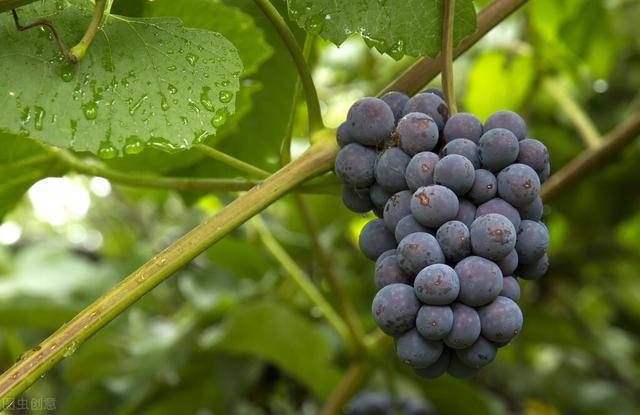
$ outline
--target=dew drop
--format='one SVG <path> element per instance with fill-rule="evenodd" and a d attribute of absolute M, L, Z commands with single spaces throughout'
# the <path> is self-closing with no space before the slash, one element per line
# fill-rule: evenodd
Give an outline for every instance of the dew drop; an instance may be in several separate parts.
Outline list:
<path fill-rule="evenodd" d="M 170 84 L 169 83 L 168 88 L 169 93 L 173 95 L 177 93 L 178 91 L 176 87 L 172 84 Z"/>
<path fill-rule="evenodd" d="M 130 136 L 132 137 L 127 138 L 124 148 L 124 153 L 129 155 L 133 155 L 138 154 L 144 150 L 145 145 L 143 141 L 139 137 L 135 136 Z"/>
<path fill-rule="evenodd" d="M 41 131 L 43 127 L 43 120 L 46 112 L 45 111 L 42 107 L 36 106 L 34 108 L 34 125 L 36 130 Z"/>
<path fill-rule="evenodd" d="M 187 53 L 186 58 L 187 62 L 192 66 L 196 66 L 195 65 L 199 59 L 199 56 L 196 55 L 192 53 Z"/>
<path fill-rule="evenodd" d="M 161 102 L 160 106 L 163 111 L 167 111 L 169 108 L 169 104 L 167 98 L 164 94 L 160 94 L 161 96 Z"/>
<path fill-rule="evenodd" d="M 213 127 L 218 128 L 224 124 L 226 122 L 228 115 L 227 111 L 225 107 L 221 107 L 223 108 L 218 109 L 215 114 L 213 118 L 211 119 L 211 123 Z"/>
<path fill-rule="evenodd" d="M 168 71 L 175 71 L 177 69 L 176 65 L 169 65 L 167 68 Z"/>
<path fill-rule="evenodd" d="M 63 357 L 69 357 L 75 353 L 77 351 L 78 347 L 78 342 L 73 341 L 64 349 L 63 353 Z"/>
<path fill-rule="evenodd" d="M 108 141 L 104 141 L 100 144 L 100 148 L 98 150 L 98 156 L 103 159 L 112 159 L 116 157 L 118 153 L 117 149 L 109 142 Z"/>
<path fill-rule="evenodd" d="M 97 118 L 97 105 L 95 102 L 91 101 L 82 105 L 82 108 L 84 116 L 87 120 L 93 120 Z"/>
<path fill-rule="evenodd" d="M 219 93 L 219 98 L 220 102 L 225 103 L 226 103 L 230 102 L 233 97 L 233 93 L 227 90 L 221 90 Z"/>
<path fill-rule="evenodd" d="M 129 114 L 133 116 L 143 103 L 148 99 L 148 95 L 145 94 L 136 101 L 129 109 Z"/>
<path fill-rule="evenodd" d="M 212 89 L 208 87 L 203 87 L 202 90 L 200 97 L 200 102 L 204 107 L 208 111 L 212 112 L 216 109 L 215 108 L 209 97 L 209 91 Z"/>

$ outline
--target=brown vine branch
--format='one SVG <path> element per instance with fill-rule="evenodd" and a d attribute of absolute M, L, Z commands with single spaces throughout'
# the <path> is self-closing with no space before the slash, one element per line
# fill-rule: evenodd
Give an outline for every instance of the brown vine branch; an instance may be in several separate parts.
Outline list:
<path fill-rule="evenodd" d="M 494 0 L 491 4 L 484 8 L 477 16 L 477 31 L 463 40 L 453 51 L 453 57 L 456 58 L 472 46 L 498 24 L 527 2 L 527 0 Z M 390 91 L 398 91 L 413 95 L 436 76 L 440 73 L 441 69 L 440 64 L 440 60 L 436 58 L 422 58 L 408 69 L 399 77 L 393 81 L 378 94 L 381 95 Z"/>
<path fill-rule="evenodd" d="M 575 184 L 586 175 L 595 169 L 605 164 L 619 153 L 635 138 L 640 134 L 640 114 L 637 114 L 630 119 L 617 127 L 606 135 L 599 146 L 590 150 L 586 150 L 551 176 L 547 182 L 542 187 L 541 195 L 544 201 L 548 202 Z"/>

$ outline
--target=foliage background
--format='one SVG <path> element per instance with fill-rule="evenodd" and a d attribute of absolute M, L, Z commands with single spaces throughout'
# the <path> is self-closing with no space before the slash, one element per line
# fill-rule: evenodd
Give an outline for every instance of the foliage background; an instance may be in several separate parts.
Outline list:
<path fill-rule="evenodd" d="M 26 393 L 26 397 L 55 397 L 59 414 L 214 414 L 315 413 L 349 364 L 343 345 L 262 244 L 265 232 L 270 232 L 328 296 L 324 274 L 294 197 L 287 196 L 263 213 L 261 222 L 251 221 L 224 239 L 77 350 Z M 549 274 L 537 283 L 524 283 L 521 301 L 525 317 L 524 331 L 475 381 L 460 381 L 447 377 L 434 381 L 419 381 L 389 354 L 379 361 L 363 387 L 430 399 L 440 414 L 557 414 L 634 414 L 640 406 L 640 175 L 640 145 L 636 140 L 612 165 L 606 165 L 545 207 L 551 239 Z M 70 175 L 38 182 L 4 218 L 0 231 L 0 365 L 4 368 L 147 259 L 232 199 L 233 195 L 184 194 L 118 186 L 99 179 Z M 549 147 L 554 172 L 586 148 L 571 119 L 555 97 L 559 93 L 576 101 L 604 133 L 640 109 L 640 3 L 630 0 L 565 1 L 534 0 L 511 17 L 455 62 L 455 79 L 460 108 L 484 118 L 494 110 L 506 108 L 524 113 L 531 134 Z M 280 142 L 286 133 L 296 76 L 295 68 L 276 33 L 252 2 L 189 0 L 178 6 L 162 0 L 156 5 L 140 1 L 115 1 L 114 12 L 136 16 L 168 13 L 180 16 L 188 26 L 219 30 L 234 42 L 246 67 L 236 116 L 210 144 L 269 171 L 277 169 Z M 413 60 L 407 56 L 398 62 L 369 48 L 355 36 L 338 48 L 323 40 L 315 40 L 311 61 L 327 125 L 338 126 L 352 102 L 361 96 L 374 94 Z M 373 266 L 357 250 L 357 233 L 366 220 L 343 209 L 336 194 L 305 197 L 331 260 L 368 330 L 374 327 L 368 312 L 374 291 Z M 169 156 L 147 149 L 139 155 L 109 162 L 119 169 L 141 168 L 172 175 L 234 177 L 238 174 L 191 151 Z M 300 102 L 294 130 L 294 150 L 297 155 L 306 147 L 305 106 Z M 245 24 L 224 25 L 232 12 Z M 304 33 L 293 23 L 289 24 L 302 42 Z"/>

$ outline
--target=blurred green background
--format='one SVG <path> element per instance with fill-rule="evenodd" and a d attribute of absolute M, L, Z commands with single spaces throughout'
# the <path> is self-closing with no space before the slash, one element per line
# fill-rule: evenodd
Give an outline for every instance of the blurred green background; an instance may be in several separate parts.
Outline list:
<path fill-rule="evenodd" d="M 56 414 L 316 414 L 350 363 L 343 344 L 289 277 L 283 265 L 263 244 L 271 235 L 334 303 L 324 279 L 326 273 L 302 218 L 298 199 L 289 195 L 207 251 L 80 348 L 26 392 L 26 399 L 55 398 Z M 540 282 L 522 282 L 525 325 L 521 335 L 476 379 L 462 382 L 446 376 L 436 381 L 419 380 L 389 353 L 379 359 L 361 387 L 431 400 L 439 414 L 640 414 L 640 143 L 636 140 L 617 158 L 545 206 L 545 219 L 551 232 L 550 271 Z M 235 195 L 204 195 L 126 188 L 101 179 L 70 174 L 37 182 L 15 206 L 6 202 L 0 232 L 0 365 L 5 368 L 117 282 L 192 227 L 230 201 Z M 454 69 L 459 108 L 484 119 L 496 109 L 511 109 L 524 114 L 531 136 L 546 143 L 554 172 L 589 146 L 575 127 L 576 106 L 590 117 L 596 130 L 604 134 L 640 109 L 640 4 L 637 0 L 534 0 L 517 12 L 456 61 Z M 295 81 L 295 68 L 274 30 L 251 1 L 138 1 L 115 1 L 114 12 L 131 15 L 178 14 L 188 26 L 219 30 L 236 43 L 246 67 L 237 118 L 215 139 L 217 148 L 272 171 L 277 168 L 280 141 L 286 132 Z M 337 127 L 356 98 L 375 94 L 415 59 L 406 57 L 397 62 L 370 49 L 356 36 L 339 47 L 316 39 L 311 62 L 327 125 Z M 331 261 L 368 331 L 375 327 L 368 311 L 374 294 L 373 267 L 357 249 L 357 234 L 367 219 L 348 212 L 336 195 L 304 196 Z M 109 164 L 122 170 L 144 168 L 169 175 L 236 177 L 237 173 L 191 152 L 167 156 L 150 150 Z M 301 101 L 294 129 L 294 154 L 307 147 L 305 107 Z M 245 24 L 231 27 L 204 12 L 240 14 Z M 304 32 L 290 24 L 301 41 Z"/>

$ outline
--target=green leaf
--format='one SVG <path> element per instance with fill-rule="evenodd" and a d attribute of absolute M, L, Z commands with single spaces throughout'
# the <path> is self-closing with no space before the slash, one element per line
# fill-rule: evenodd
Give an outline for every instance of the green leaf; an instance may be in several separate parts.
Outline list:
<path fill-rule="evenodd" d="M 472 113 L 484 120 L 492 113 L 498 110 L 507 109 L 517 111 L 524 102 L 531 87 L 535 76 L 533 57 L 529 54 L 521 54 L 511 55 L 501 51 L 491 51 L 478 56 L 469 72 L 467 87 L 464 103 L 465 111 Z M 500 82 L 487 82 L 491 79 L 496 79 Z"/>
<path fill-rule="evenodd" d="M 324 0 L 288 0 L 289 16 L 306 30 L 338 45 L 353 34 L 360 34 L 368 45 L 397 59 L 405 55 L 435 57 L 441 48 L 442 0 L 356 0 L 346 1 Z M 476 30 L 475 9 L 471 0 L 458 0 L 455 5 L 454 38 L 454 46 Z"/>
<path fill-rule="evenodd" d="M 12 133 L 30 136 L 49 144 L 79 151 L 89 151 L 104 158 L 140 152 L 145 144 L 167 151 L 182 149 L 216 131 L 235 110 L 235 96 L 239 88 L 239 77 L 243 69 L 237 50 L 228 40 L 218 33 L 194 29 L 185 29 L 177 18 L 142 19 L 110 15 L 91 47 L 84 60 L 75 65 L 68 64 L 57 50 L 48 31 L 38 29 L 22 32 L 16 31 L 9 14 L 0 15 L 0 70 L 4 74 L 0 81 L 0 94 L 4 110 L 0 114 L 0 127 Z M 22 20 L 27 21 L 39 16 L 49 16 L 67 42 L 79 39 L 88 23 L 92 9 L 90 2 L 74 0 L 65 2 L 68 7 L 60 8 L 61 2 L 42 2 L 20 9 Z"/>
<path fill-rule="evenodd" d="M 230 40 L 237 49 L 244 67 L 243 76 L 249 75 L 255 72 L 260 65 L 272 55 L 272 49 L 266 42 L 263 31 L 257 28 L 252 17 L 237 9 L 207 0 L 183 0 L 178 2 L 173 0 L 156 0 L 152 2 L 146 2 L 144 15 L 149 17 L 164 16 L 178 16 L 186 26 L 214 30 L 220 33 Z"/>
<path fill-rule="evenodd" d="M 222 349 L 233 353 L 248 354 L 268 360 L 306 385 L 319 396 L 326 396 L 339 379 L 339 372 L 331 366 L 332 353 L 329 343 L 317 326 L 311 325 L 310 322 L 283 306 L 271 303 L 261 303 L 240 308 L 230 321 L 227 334 L 218 346 Z"/>

